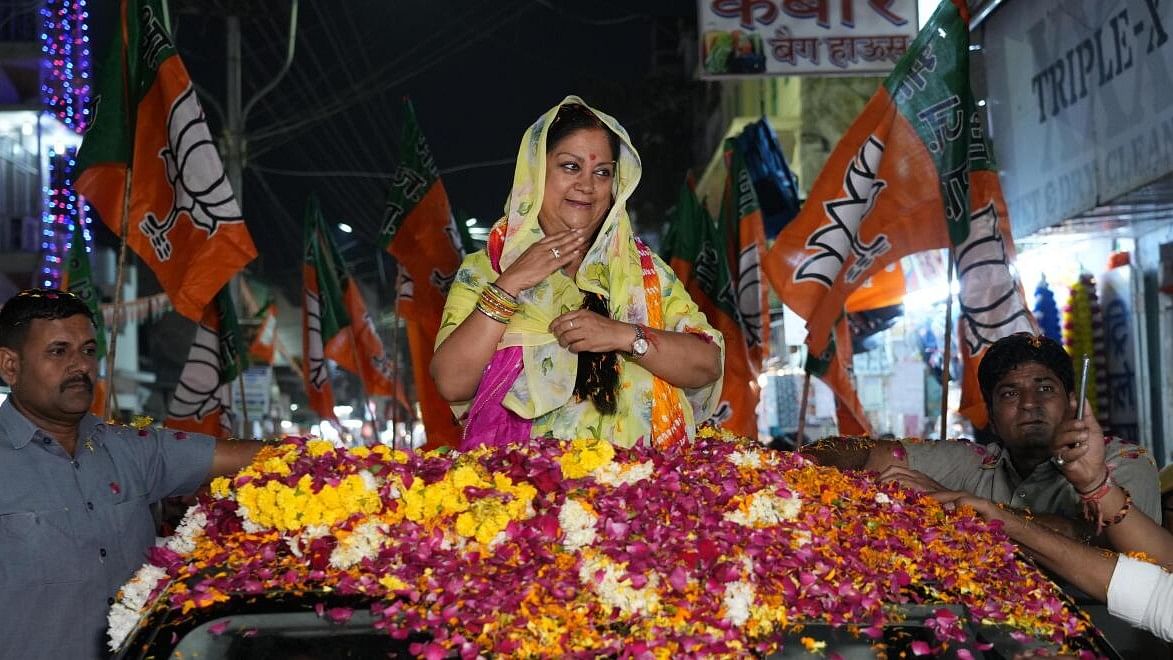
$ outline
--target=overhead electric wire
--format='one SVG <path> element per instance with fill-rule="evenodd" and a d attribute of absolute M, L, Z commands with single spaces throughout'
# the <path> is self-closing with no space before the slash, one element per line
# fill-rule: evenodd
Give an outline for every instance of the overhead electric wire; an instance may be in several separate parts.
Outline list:
<path fill-rule="evenodd" d="M 578 22 L 589 25 L 600 26 L 607 26 L 616 25 L 637 20 L 648 18 L 647 14 L 633 14 L 611 19 L 592 19 L 576 15 L 546 0 L 534 0 L 540 5 L 544 7 Z"/>
<path fill-rule="evenodd" d="M 254 165 L 253 167 L 263 172 L 285 176 L 304 177 L 319 177 L 352 178 L 390 180 L 394 173 L 385 171 L 326 170 L 301 170 Z M 517 161 L 514 157 L 504 158 L 462 164 L 438 170 L 441 176 L 468 170 L 495 166 L 512 165 Z"/>
<path fill-rule="evenodd" d="M 417 51 L 432 47 L 433 51 L 442 49 L 445 41 L 456 36 L 442 31 L 435 31 L 430 38 L 420 42 L 403 53 L 385 63 L 378 69 L 367 75 L 363 82 L 368 83 L 374 82 L 415 55 Z M 450 22 L 457 25 L 465 26 L 474 23 L 468 18 L 477 11 L 478 6 L 473 4 L 469 10 L 463 14 L 453 18 Z M 315 82 L 314 87 L 318 88 L 331 82 L 332 76 L 327 75 Z M 276 134 L 289 130 L 285 127 L 277 127 L 273 129 Z M 358 86 L 352 86 L 351 92 L 362 88 Z M 262 138 L 267 136 L 260 135 L 257 137 Z"/>
<path fill-rule="evenodd" d="M 342 122 L 330 122 L 305 137 L 305 142 L 312 142 L 312 148 L 305 151 L 338 162 L 344 162 L 349 158 L 359 155 L 357 149 L 347 149 L 346 145 L 365 149 L 367 135 L 355 127 L 351 118 L 346 116 L 345 121 L 350 130 L 345 132 Z M 336 215 L 341 209 L 343 216 L 364 217 L 367 211 L 359 200 L 374 196 L 375 190 L 363 190 L 361 195 L 343 186 L 337 181 L 320 181 L 316 187 L 321 197 L 330 202 L 324 210 L 329 215 Z M 297 74 L 290 79 L 291 86 L 300 95 L 312 94 L 310 76 L 325 70 L 318 53 L 315 49 L 305 48 L 301 66 L 297 67 Z M 289 105 L 275 99 L 265 104 L 271 117 L 280 111 L 280 107 Z M 319 16 L 315 23 L 319 28 L 327 23 Z"/>
<path fill-rule="evenodd" d="M 315 115 L 297 120 L 286 125 L 276 127 L 267 133 L 257 135 L 258 139 L 274 138 L 326 119 L 351 106 L 399 85 L 423 72 L 442 61 L 474 45 L 505 25 L 518 20 L 532 5 L 524 1 L 511 4 L 503 4 L 494 17 L 502 17 L 494 23 L 480 29 L 470 28 L 457 35 L 444 34 L 447 45 L 444 49 L 438 49 L 436 54 L 413 69 L 392 79 L 368 86 L 368 82 L 378 78 L 388 67 L 384 66 L 377 75 L 367 76 L 363 81 L 363 85 L 347 90 L 351 95 L 342 95 Z M 266 145 L 261 152 L 271 149 L 272 145 Z M 396 59 L 392 63 L 398 63 L 404 56 Z M 461 41 L 462 36 L 470 35 L 472 36 Z M 459 45 L 452 46 L 452 41 Z M 288 139 L 277 142 L 281 144 Z"/>

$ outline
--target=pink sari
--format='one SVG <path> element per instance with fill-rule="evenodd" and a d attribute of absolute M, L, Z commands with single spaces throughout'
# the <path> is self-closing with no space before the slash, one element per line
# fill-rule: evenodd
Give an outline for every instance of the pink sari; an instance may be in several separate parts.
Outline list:
<path fill-rule="evenodd" d="M 498 350 L 485 369 L 476 393 L 464 422 L 464 430 L 459 449 L 465 451 L 481 446 L 503 446 L 511 442 L 528 440 L 531 436 L 532 421 L 521 417 L 503 406 L 503 399 L 524 368 L 522 348 L 518 345 Z M 504 223 L 498 223 L 489 239 L 487 249 L 494 270 L 500 273 L 500 257 L 504 241 Z"/>

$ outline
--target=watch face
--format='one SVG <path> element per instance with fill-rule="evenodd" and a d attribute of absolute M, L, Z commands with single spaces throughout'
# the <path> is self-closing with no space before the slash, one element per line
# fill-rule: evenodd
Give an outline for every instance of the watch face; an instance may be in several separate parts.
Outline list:
<path fill-rule="evenodd" d="M 648 349 L 648 341 L 644 338 L 637 338 L 632 345 L 632 353 L 637 356 L 642 356 L 646 354 Z"/>

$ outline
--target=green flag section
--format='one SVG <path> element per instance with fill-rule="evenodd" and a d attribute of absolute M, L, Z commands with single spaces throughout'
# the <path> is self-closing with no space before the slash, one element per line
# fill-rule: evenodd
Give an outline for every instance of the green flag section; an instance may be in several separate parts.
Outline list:
<path fill-rule="evenodd" d="M 850 293 L 902 257 L 921 251 L 955 246 L 958 259 L 980 239 L 975 254 L 992 254 L 996 246 L 976 234 L 990 238 L 997 211 L 1001 194 L 969 83 L 968 10 L 962 0 L 945 0 L 939 5 L 906 54 L 841 139 L 816 180 L 799 215 L 779 233 L 766 259 L 765 273 L 781 300 L 806 320 L 810 353 L 820 355 L 826 351 Z M 1014 253 L 1011 245 L 998 266 L 973 260 L 968 284 L 962 277 L 962 306 L 971 312 L 971 320 L 962 322 L 961 332 L 973 336 L 971 358 L 978 357 L 991 340 L 1032 323 L 1016 307 L 1022 288 L 1010 284 L 1018 293 L 1009 293 L 1004 284 L 1013 279 L 1008 264 Z M 980 309 L 980 286 L 1000 290 L 996 311 Z M 973 402 L 975 394 L 963 378 L 963 401 Z M 984 225 L 975 232 L 973 222 L 982 216 Z M 1008 231 L 997 236 L 1007 244 L 1011 241 Z"/>
<path fill-rule="evenodd" d="M 418 124 L 410 101 L 405 101 L 399 158 L 385 207 L 380 243 L 398 262 L 397 311 L 406 320 L 415 387 L 427 436 L 426 449 L 458 445 L 462 431 L 454 419 L 448 404 L 439 394 L 428 371 L 448 289 L 464 256 L 462 238 L 450 208 L 448 198 L 426 140 Z"/>
<path fill-rule="evenodd" d="M 226 288 L 219 292 L 213 302 L 209 304 L 197 328 L 189 356 L 168 406 L 167 427 L 201 433 L 222 438 L 232 435 L 233 419 L 231 390 L 246 365 L 243 339 L 231 297 Z"/>
<path fill-rule="evenodd" d="M 723 237 L 689 185 L 683 185 L 664 240 L 664 258 L 712 326 L 724 334 L 726 345 L 723 385 L 719 405 L 711 420 L 742 436 L 757 437 L 756 409 L 760 394 L 756 376 L 760 368 L 751 365 L 749 342 L 745 339 L 743 326 L 739 319 L 738 299 Z"/>
<path fill-rule="evenodd" d="M 190 79 L 163 24 L 161 0 L 121 0 L 117 27 L 109 31 L 114 41 L 97 72 L 90 122 L 77 158 L 80 173 L 75 186 L 110 229 L 124 241 L 153 272 L 178 312 L 198 323 L 217 292 L 257 254 Z"/>
<path fill-rule="evenodd" d="M 308 214 L 313 216 L 316 228 L 314 238 L 319 244 L 317 269 L 323 319 L 323 334 L 325 357 L 335 361 L 341 368 L 358 375 L 368 396 L 396 397 L 406 405 L 406 398 L 393 373 L 393 366 L 385 351 L 357 282 L 351 275 L 342 255 L 328 229 L 316 198 L 311 200 Z"/>
<path fill-rule="evenodd" d="M 92 267 L 87 247 L 82 221 L 75 222 L 66 259 L 66 266 L 61 285 L 62 290 L 69 291 L 85 302 L 93 315 L 96 327 L 97 355 L 106 356 L 106 347 L 104 321 L 99 305 L 99 295 L 92 276 Z"/>
<path fill-rule="evenodd" d="M 318 238 L 320 212 L 315 198 L 311 197 L 304 219 L 303 288 L 303 355 L 302 364 L 303 380 L 310 407 L 324 420 L 336 420 L 332 384 L 325 349 L 326 343 L 338 333 L 340 326 L 340 315 L 345 319 L 345 310 L 341 302 L 341 295 L 332 272 L 323 266 L 322 246 Z"/>

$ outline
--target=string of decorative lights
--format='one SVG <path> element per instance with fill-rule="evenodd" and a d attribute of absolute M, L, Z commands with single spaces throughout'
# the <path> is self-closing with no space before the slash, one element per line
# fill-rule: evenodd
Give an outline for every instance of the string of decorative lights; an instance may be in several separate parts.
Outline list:
<path fill-rule="evenodd" d="M 40 36 L 42 44 L 42 83 L 41 90 L 43 107 L 54 114 L 65 125 L 80 135 L 88 122 L 88 110 L 86 106 L 91 90 L 91 57 L 87 24 L 88 14 L 86 0 L 47 0 L 41 10 L 43 22 Z"/>
<path fill-rule="evenodd" d="M 76 148 L 70 146 L 62 153 L 49 149 L 49 186 L 46 197 L 46 207 L 42 217 L 41 256 L 38 272 L 39 285 L 50 288 L 58 288 L 62 279 L 62 269 L 76 223 L 81 222 L 83 227 L 87 253 L 91 253 L 93 248 L 93 237 L 88 218 L 88 206 L 83 203 L 73 187 L 76 164 Z"/>

